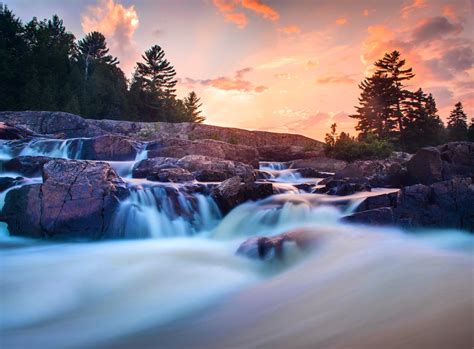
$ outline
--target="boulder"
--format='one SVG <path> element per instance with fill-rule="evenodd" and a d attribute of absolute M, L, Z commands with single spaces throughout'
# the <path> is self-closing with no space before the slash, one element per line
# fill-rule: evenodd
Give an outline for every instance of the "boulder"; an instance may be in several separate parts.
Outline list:
<path fill-rule="evenodd" d="M 253 237 L 248 239 L 241 244 L 235 253 L 251 259 L 272 260 L 276 259 L 280 260 L 284 259 L 284 243 L 293 242 L 299 249 L 308 249 L 316 246 L 318 239 L 317 235 L 307 230 L 300 230 L 281 234 L 271 237 Z"/>
<path fill-rule="evenodd" d="M 1 122 L 0 123 L 0 139 L 6 140 L 10 140 L 23 139 L 29 137 L 34 136 L 33 132 L 23 127 L 11 125 L 9 123 Z"/>
<path fill-rule="evenodd" d="M 177 163 L 178 159 L 173 158 L 155 157 L 157 158 L 146 159 L 139 162 L 135 165 L 132 171 L 132 176 L 135 178 L 144 178 L 155 177 L 162 169 L 178 168 Z"/>
<path fill-rule="evenodd" d="M 211 190 L 211 195 L 218 205 L 221 210 L 225 213 L 229 212 L 233 208 L 246 201 L 251 200 L 259 200 L 273 195 L 273 187 L 271 183 L 246 182 L 242 182 L 242 178 L 238 176 L 235 176 L 224 181 Z"/>
<path fill-rule="evenodd" d="M 193 173 L 197 180 L 205 182 L 220 181 L 236 176 L 240 176 L 245 182 L 250 182 L 254 181 L 255 177 L 254 171 L 252 166 L 242 163 L 205 156 L 199 155 L 189 155 L 179 159 L 176 163 L 177 166 L 185 169 Z"/>
<path fill-rule="evenodd" d="M 87 139 L 77 140 L 82 143 L 80 146 L 82 159 L 91 160 L 99 160 L 120 161 L 135 160 L 138 150 L 141 146 L 138 142 L 126 137 L 114 135 L 106 135 Z"/>
<path fill-rule="evenodd" d="M 323 157 L 315 157 L 317 158 L 305 159 L 300 159 L 288 162 L 288 167 L 293 169 L 304 168 L 310 168 L 319 171 L 325 172 L 329 172 L 333 173 L 341 170 L 347 166 L 347 162 L 340 160 L 331 158 Z"/>
<path fill-rule="evenodd" d="M 168 157 L 181 158 L 188 155 L 199 155 L 212 157 L 221 159 L 241 162 L 253 166 L 254 168 L 258 168 L 258 153 L 254 147 L 239 145 L 235 145 L 219 141 L 211 140 L 188 141 L 182 140 L 163 140 L 164 146 L 160 147 L 158 142 L 148 147 L 148 158 L 159 157 Z"/>
<path fill-rule="evenodd" d="M 376 208 L 364 211 L 357 212 L 347 216 L 343 217 L 343 221 L 353 223 L 357 223 L 375 225 L 391 225 L 395 223 L 394 213 L 392 207 L 379 207 L 381 208 Z"/>
<path fill-rule="evenodd" d="M 98 162 L 56 159 L 44 164 L 42 173 L 43 183 L 23 186 L 12 190 L 7 193 L 2 214 L 3 220 L 7 222 L 10 234 L 38 238 L 48 237 L 53 238 L 67 238 L 96 239 L 117 237 L 110 228 L 112 219 L 120 201 L 128 195 L 128 191 L 124 182 L 106 162 Z"/>
<path fill-rule="evenodd" d="M 327 172 L 323 172 L 316 170 L 312 168 L 298 168 L 296 172 L 300 174 L 302 177 L 307 178 L 327 178 L 332 176 L 332 174 Z"/>
<path fill-rule="evenodd" d="M 308 147 L 293 145 L 266 145 L 257 147 L 258 152 L 260 161 L 280 162 L 284 162 L 299 159 L 308 159 L 317 157 L 322 156 L 324 152 L 322 147 L 308 148 Z"/>
<path fill-rule="evenodd" d="M 474 230 L 474 186 L 470 177 L 466 178 L 461 178 L 457 177 L 450 180 L 436 183 L 429 185 L 418 184 L 406 187 L 401 189 L 398 196 L 396 212 L 396 218 L 399 223 L 405 226 L 414 227 L 454 228 L 467 230 L 473 232 Z"/>
<path fill-rule="evenodd" d="M 355 210 L 357 212 L 366 211 L 381 208 L 388 207 L 395 208 L 397 204 L 398 192 L 392 192 L 390 193 L 372 196 L 366 198 L 359 204 Z"/>
<path fill-rule="evenodd" d="M 51 158 L 44 156 L 21 156 L 14 158 L 7 161 L 2 164 L 2 171 L 7 172 L 14 172 L 26 177 L 35 177 L 40 176 L 44 164 L 51 160 Z"/>
<path fill-rule="evenodd" d="M 325 193 L 329 195 L 335 195 L 342 196 L 351 195 L 357 192 L 366 191 L 371 191 L 370 185 L 362 183 L 352 183 L 345 180 L 337 180 L 333 179 L 325 182 L 325 186 L 317 189 L 316 192 L 321 193 Z"/>
<path fill-rule="evenodd" d="M 442 176 L 444 181 L 457 177 L 474 177 L 474 142 L 452 142 L 437 147 L 441 154 L 441 158 L 443 162 Z"/>
<path fill-rule="evenodd" d="M 426 147 L 419 150 L 406 164 L 407 171 L 411 181 L 414 183 L 431 184 L 443 180 L 443 162 L 441 158 L 441 153 L 436 147 Z"/>
<path fill-rule="evenodd" d="M 164 182 L 168 182 L 179 183 L 191 181 L 195 180 L 195 177 L 188 171 L 184 169 L 180 168 L 165 168 L 158 170 L 153 176 L 147 176 L 148 180 Z"/>

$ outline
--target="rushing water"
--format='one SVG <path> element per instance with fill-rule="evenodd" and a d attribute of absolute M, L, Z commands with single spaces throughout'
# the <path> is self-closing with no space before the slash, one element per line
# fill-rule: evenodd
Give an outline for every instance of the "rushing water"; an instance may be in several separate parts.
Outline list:
<path fill-rule="evenodd" d="M 147 156 L 141 151 L 135 161 L 110 163 L 133 188 L 130 197 L 121 203 L 113 225 L 123 236 L 142 236 L 142 239 L 88 243 L 51 242 L 9 237 L 5 224 L 0 224 L 0 346 L 6 348 L 295 348 L 469 348 L 474 300 L 472 294 L 473 240 L 470 235 L 457 231 L 426 231 L 412 234 L 393 228 L 377 228 L 340 223 L 341 216 L 350 212 L 367 196 L 387 192 L 382 190 L 342 197 L 303 193 L 293 185 L 303 182 L 317 183 L 320 179 L 305 179 L 278 163 L 264 163 L 261 169 L 272 172 L 271 180 L 282 193 L 260 201 L 244 203 L 223 217 L 213 200 L 204 193 L 189 193 L 184 185 L 157 183 L 129 178 L 135 162 Z M 318 236 L 318 245 L 313 252 L 302 252 L 290 244 L 285 246 L 285 261 L 256 261 L 235 255 L 235 249 L 249 236 L 269 236 L 296 229 L 305 229 Z M 48 140 L 27 145 L 19 153 L 72 158 L 76 157 L 67 139 L 51 146 Z M 1 149 L 2 158 L 14 157 L 16 151 Z M 41 182 L 41 178 L 25 179 L 24 185 Z M 4 191 L 0 196 L 0 207 L 6 197 Z"/>

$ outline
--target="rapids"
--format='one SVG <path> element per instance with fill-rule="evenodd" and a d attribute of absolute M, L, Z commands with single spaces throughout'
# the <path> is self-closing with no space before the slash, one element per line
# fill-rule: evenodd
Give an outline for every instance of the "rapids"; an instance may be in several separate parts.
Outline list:
<path fill-rule="evenodd" d="M 321 179 L 306 179 L 279 163 L 262 163 L 261 169 L 272 173 L 272 181 L 280 193 L 264 200 L 242 204 L 223 217 L 216 204 L 205 191 L 189 192 L 184 184 L 165 184 L 130 178 L 134 164 L 147 155 L 140 151 L 135 161 L 109 162 L 132 188 L 132 195 L 122 202 L 115 218 L 114 227 L 123 237 L 132 232 L 140 233 L 143 239 L 81 243 L 34 240 L 9 236 L 6 225 L 0 222 L 0 348 L 296 348 L 470 348 L 473 305 L 473 257 L 474 239 L 466 232 L 447 230 L 409 232 L 394 228 L 379 228 L 341 223 L 340 217 L 353 211 L 366 196 L 391 191 L 383 189 L 341 197 L 304 193 L 297 185 L 303 183 L 316 183 Z M 292 229 L 307 229 L 320 237 L 318 247 L 312 252 L 301 252 L 292 244 L 285 245 L 285 260 L 263 262 L 234 255 L 238 246 L 249 236 L 275 235 Z M 68 141 L 41 140 L 19 147 L 8 145 L 0 149 L 0 159 L 6 159 L 22 154 L 80 159 L 80 148 Z M 22 184 L 41 183 L 41 178 L 28 178 Z M 0 209 L 4 203 L 6 191 L 0 194 Z"/>

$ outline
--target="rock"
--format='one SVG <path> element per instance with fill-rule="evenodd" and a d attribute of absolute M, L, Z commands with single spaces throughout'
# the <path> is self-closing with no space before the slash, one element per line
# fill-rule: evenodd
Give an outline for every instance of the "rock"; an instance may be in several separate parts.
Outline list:
<path fill-rule="evenodd" d="M 15 177 L 17 178 L 9 177 L 0 177 L 0 193 L 23 182 L 23 178 L 21 177 Z"/>
<path fill-rule="evenodd" d="M 347 166 L 347 162 L 340 160 L 324 157 L 315 157 L 317 158 L 305 159 L 300 159 L 288 162 L 288 167 L 292 169 L 296 168 L 310 168 L 316 170 L 316 171 L 329 172 L 333 173 L 337 171 L 341 170 Z"/>
<path fill-rule="evenodd" d="M 224 181 L 211 190 L 211 195 L 218 205 L 221 210 L 225 213 L 229 212 L 233 208 L 246 201 L 251 200 L 258 200 L 273 195 L 273 187 L 271 183 L 262 183 L 252 182 L 248 183 L 242 182 L 242 178 L 238 176 L 235 176 Z"/>
<path fill-rule="evenodd" d="M 397 205 L 398 192 L 390 192 L 392 193 L 370 196 L 364 199 L 355 210 L 357 212 L 366 211 L 380 208 L 389 207 L 395 208 Z"/>
<path fill-rule="evenodd" d="M 391 207 L 382 207 L 363 211 L 357 212 L 353 214 L 343 217 L 343 221 L 354 223 L 359 223 L 375 225 L 391 225 L 395 223 L 395 220 L 393 210 Z"/>
<path fill-rule="evenodd" d="M 302 177 L 307 178 L 325 178 L 332 177 L 332 174 L 327 172 L 323 172 L 316 170 L 312 168 L 298 168 L 296 172 L 300 174 Z"/>
<path fill-rule="evenodd" d="M 178 160 L 176 164 L 177 166 L 185 169 L 193 173 L 197 180 L 206 182 L 221 181 L 235 176 L 239 176 L 246 182 L 251 182 L 255 180 L 255 174 L 252 166 L 238 162 L 198 155 L 188 155 Z"/>
<path fill-rule="evenodd" d="M 443 163 L 441 157 L 441 153 L 436 147 L 426 147 L 421 149 L 408 161 L 406 165 L 409 177 L 414 183 L 431 184 L 443 180 Z"/>
<path fill-rule="evenodd" d="M 180 183 L 195 180 L 195 177 L 188 171 L 184 169 L 180 168 L 166 168 L 158 170 L 158 172 L 151 176 L 147 176 L 148 180 L 164 182 L 169 182 Z"/>
<path fill-rule="evenodd" d="M 44 156 L 21 156 L 14 158 L 7 161 L 2 164 L 2 171 L 7 172 L 14 172 L 26 177 L 35 177 L 40 176 L 44 164 L 51 160 L 51 158 Z"/>
<path fill-rule="evenodd" d="M 345 180 L 337 180 L 333 179 L 326 182 L 325 187 L 318 188 L 316 192 L 321 193 L 325 193 L 329 195 L 335 195 L 342 196 L 351 195 L 357 192 L 364 191 L 371 191 L 370 185 L 362 183 L 352 183 Z"/>
<path fill-rule="evenodd" d="M 260 161 L 282 162 L 300 159 L 308 159 L 317 157 L 322 156 L 324 152 L 322 147 L 308 148 L 302 146 L 290 145 L 265 145 L 257 148 L 259 155 Z"/>
<path fill-rule="evenodd" d="M 114 135 L 105 135 L 88 139 L 78 140 L 82 143 L 80 147 L 81 151 L 81 158 L 89 160 L 99 160 L 120 161 L 135 160 L 139 148 L 141 147 L 139 143 L 128 138 Z"/>
<path fill-rule="evenodd" d="M 146 159 L 139 162 L 133 167 L 132 174 L 133 178 L 144 178 L 153 177 L 157 175 L 161 170 L 166 169 L 175 168 L 179 168 L 178 164 L 177 166 L 178 159 L 173 158 L 155 157 L 157 158 Z"/>
<path fill-rule="evenodd" d="M 307 230 L 300 230 L 281 234 L 271 237 L 253 237 L 248 239 L 241 244 L 237 250 L 236 254 L 255 259 L 267 260 L 280 259 L 278 260 L 284 259 L 284 243 L 292 242 L 295 243 L 298 248 L 305 249 L 313 248 L 316 244 L 318 240 L 317 235 Z"/>
<path fill-rule="evenodd" d="M 443 180 L 448 180 L 457 177 L 474 177 L 474 142 L 452 142 L 437 147 L 441 154 L 441 158 L 443 162 L 443 171 L 442 169 Z"/>
<path fill-rule="evenodd" d="M 0 122 L 0 139 L 6 140 L 10 140 L 23 139 L 29 137 L 34 136 L 33 132 L 23 127 L 15 126 L 4 122 Z"/>
<path fill-rule="evenodd" d="M 149 147 L 148 156 L 149 158 L 158 157 L 168 157 L 181 158 L 187 155 L 199 155 L 240 162 L 253 166 L 254 168 L 258 168 L 258 154 L 255 148 L 253 147 L 238 145 L 233 145 L 223 142 L 212 140 L 186 141 L 181 140 L 173 140 L 170 145 L 159 147 L 156 143 Z M 164 142 L 169 144 L 169 140 Z"/>
<path fill-rule="evenodd" d="M 256 179 L 259 180 L 268 180 L 273 178 L 273 176 L 269 171 L 263 170 L 255 170 Z"/>
<path fill-rule="evenodd" d="M 43 184 L 26 185 L 8 192 L 6 196 L 5 203 L 2 213 L 3 218 L 7 223 L 10 234 L 38 238 L 46 237 L 57 238 L 97 239 L 118 237 L 110 229 L 111 222 L 120 200 L 129 194 L 125 184 L 108 163 L 85 161 L 56 159 L 50 161 L 43 166 Z"/>
<path fill-rule="evenodd" d="M 436 183 L 429 185 L 418 184 L 402 188 L 398 196 L 396 212 L 397 221 L 404 226 L 413 227 L 419 227 L 454 228 L 467 230 L 473 232 L 474 230 L 474 186 L 471 178 L 453 178 L 453 179 Z"/>
<path fill-rule="evenodd" d="M 399 187 L 406 182 L 404 168 L 398 161 L 387 159 L 385 160 L 361 160 L 355 161 L 349 164 L 343 169 L 336 172 L 334 178 L 339 179 L 346 179 L 350 182 L 362 182 L 367 183 L 374 187 Z"/>

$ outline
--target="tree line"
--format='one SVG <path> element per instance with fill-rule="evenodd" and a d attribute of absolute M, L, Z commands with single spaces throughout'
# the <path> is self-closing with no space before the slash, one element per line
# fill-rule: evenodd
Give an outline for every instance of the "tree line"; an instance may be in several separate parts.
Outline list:
<path fill-rule="evenodd" d="M 66 30 L 62 20 L 55 14 L 51 19 L 40 20 L 34 18 L 24 25 L 6 6 L 0 3 L 0 110 L 34 110 L 65 111 L 90 118 L 101 119 L 105 118 L 138 121 L 201 122 L 205 119 L 201 114 L 200 108 L 202 104 L 194 91 L 183 99 L 176 98 L 176 71 L 170 62 L 166 59 L 164 50 L 157 44 L 142 54 L 142 61 L 137 63 L 132 79 L 128 81 L 119 66 L 118 58 L 110 55 L 104 35 L 98 32 L 90 32 L 77 42 L 74 35 Z"/>
<path fill-rule="evenodd" d="M 412 69 L 406 66 L 406 62 L 397 50 L 386 54 L 382 58 L 374 63 L 375 71 L 371 76 L 364 79 L 359 85 L 361 92 L 355 114 L 349 116 L 359 121 L 355 128 L 359 132 L 358 137 L 352 137 L 348 134 L 343 132 L 338 135 L 336 130 L 337 124 L 332 124 L 330 133 L 326 134 L 326 150 L 330 155 L 351 160 L 359 158 L 384 157 L 394 150 L 413 152 L 421 147 L 438 145 L 450 141 L 474 141 L 474 118 L 472 118 L 468 127 L 468 118 L 463 109 L 462 103 L 458 102 L 449 116 L 445 127 L 439 115 L 435 100 L 432 94 L 427 94 L 420 88 L 415 91 L 410 91 L 405 84 L 415 76 Z"/>

